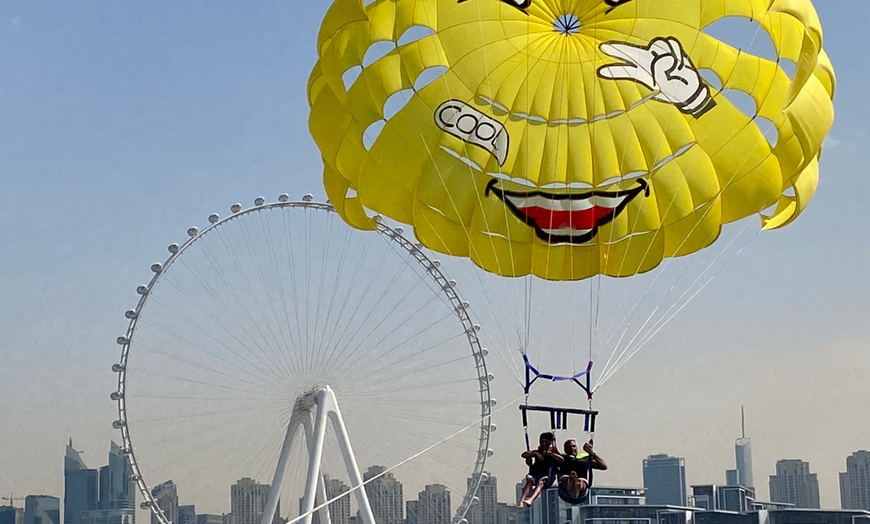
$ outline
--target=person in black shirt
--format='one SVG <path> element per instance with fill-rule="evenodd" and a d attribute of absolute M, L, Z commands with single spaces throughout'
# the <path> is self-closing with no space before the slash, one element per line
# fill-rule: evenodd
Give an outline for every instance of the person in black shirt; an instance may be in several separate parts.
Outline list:
<path fill-rule="evenodd" d="M 525 481 L 518 507 L 531 506 L 541 493 L 551 483 L 551 476 L 555 471 L 556 464 L 563 461 L 562 455 L 557 451 L 555 435 L 551 431 L 540 434 L 538 449 L 526 451 L 521 454 L 529 468 L 528 473 L 525 477 Z"/>

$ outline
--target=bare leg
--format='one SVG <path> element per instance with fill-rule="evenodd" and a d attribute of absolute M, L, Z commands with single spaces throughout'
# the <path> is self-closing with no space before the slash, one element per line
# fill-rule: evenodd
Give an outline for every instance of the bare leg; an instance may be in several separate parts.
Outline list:
<path fill-rule="evenodd" d="M 547 483 L 547 479 L 546 478 L 539 481 L 531 495 L 531 497 L 523 501 L 527 503 L 530 507 L 534 502 L 540 495 Z"/>
<path fill-rule="evenodd" d="M 533 487 L 533 479 L 529 474 L 525 478 L 525 483 L 523 487 L 521 495 L 520 500 L 517 505 L 518 508 L 522 509 L 527 502 L 527 499 L 530 495 L 532 491 Z"/>

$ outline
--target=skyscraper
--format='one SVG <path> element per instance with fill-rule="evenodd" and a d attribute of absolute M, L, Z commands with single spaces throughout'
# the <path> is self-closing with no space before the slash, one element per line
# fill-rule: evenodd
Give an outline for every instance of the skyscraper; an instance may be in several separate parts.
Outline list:
<path fill-rule="evenodd" d="M 80 452 L 74 449 L 71 438 L 65 450 L 64 469 L 64 514 L 63 518 L 64 524 L 87 524 L 88 520 L 87 513 L 96 510 L 98 506 L 98 478 L 99 472 L 95 469 L 88 469 L 80 457 Z"/>
<path fill-rule="evenodd" d="M 403 486 L 390 472 L 385 474 L 366 484 L 365 488 L 371 507 L 375 521 L 379 524 L 402 524 L 403 518 Z M 386 468 L 376 465 L 368 468 L 364 475 L 364 481 L 366 482 L 385 472 Z"/>
<path fill-rule="evenodd" d="M 169 480 L 152 488 L 151 493 L 157 505 L 162 511 L 167 520 L 172 523 L 179 523 L 179 500 L 176 486 L 172 480 Z M 151 517 L 151 524 L 159 524 L 160 522 L 152 512 Z"/>
<path fill-rule="evenodd" d="M 258 483 L 254 480 L 246 477 L 238 480 L 236 484 L 231 486 L 231 512 L 233 524 L 259 524 L 264 513 L 271 485 Z M 273 518 L 273 523 L 280 523 L 280 501 Z"/>
<path fill-rule="evenodd" d="M 741 438 L 738 438 L 735 443 L 735 452 L 737 476 L 737 484 L 747 487 L 754 487 L 754 482 L 752 472 L 751 443 L 750 439 L 746 437 L 745 426 L 745 419 L 743 407 L 741 405 Z"/>
<path fill-rule="evenodd" d="M 136 489 L 135 484 L 132 480 L 132 468 L 127 457 L 122 453 L 121 449 L 115 442 L 111 442 L 107 465 L 100 469 L 99 482 L 99 508 L 105 510 L 134 510 L 131 516 L 135 511 L 135 495 Z"/>
<path fill-rule="evenodd" d="M 470 507 L 466 516 L 469 524 L 498 524 L 498 500 L 497 479 L 489 474 L 485 472 L 479 484 L 476 496 L 478 501 Z M 467 478 L 467 489 L 472 489 L 472 478 Z"/>
<path fill-rule="evenodd" d="M 24 524 L 60 524 L 60 501 L 58 497 L 43 495 L 32 495 L 26 497 L 25 501 Z"/>
<path fill-rule="evenodd" d="M 351 509 L 350 496 L 346 495 L 333 502 L 328 505 L 330 520 L 332 524 L 349 524 L 351 515 Z M 339 479 L 332 479 L 324 474 L 324 481 L 326 498 L 330 500 L 334 498 L 347 493 L 351 488 Z M 321 524 L 319 512 L 315 512 L 312 516 L 312 524 Z M 300 512 L 301 513 L 304 498 L 299 498 Z"/>
<path fill-rule="evenodd" d="M 451 502 L 451 495 L 449 490 L 444 485 L 438 484 L 425 485 L 423 492 L 422 490 L 418 495 L 418 520 L 419 524 L 450 524 L 452 519 Z"/>
<path fill-rule="evenodd" d="M 870 510 L 870 452 L 863 450 L 855 452 L 846 459 L 846 471 L 839 474 L 841 509 L 857 509 Z"/>
<path fill-rule="evenodd" d="M 684 457 L 671 457 L 666 454 L 649 455 L 643 462 L 643 478 L 647 503 L 653 505 L 666 505 L 685 506 L 687 502 L 685 467 Z"/>
<path fill-rule="evenodd" d="M 771 502 L 783 502 L 793 504 L 798 508 L 820 508 L 819 491 L 819 486 L 816 474 L 810 472 L 808 463 L 798 459 L 786 459 L 776 462 L 776 474 L 771 476 L 769 481 Z"/>

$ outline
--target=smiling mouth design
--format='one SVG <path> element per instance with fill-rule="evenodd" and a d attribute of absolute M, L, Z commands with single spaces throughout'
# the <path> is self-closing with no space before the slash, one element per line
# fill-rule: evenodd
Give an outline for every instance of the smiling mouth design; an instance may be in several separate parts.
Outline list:
<path fill-rule="evenodd" d="M 608 223 L 618 216 L 633 199 L 642 193 L 647 197 L 650 195 L 649 183 L 642 179 L 637 179 L 637 186 L 626 190 L 553 193 L 538 190 L 530 191 L 517 191 L 505 190 L 497 187 L 499 179 L 492 179 L 487 185 L 485 194 L 494 193 L 519 220 L 533 227 L 538 237 L 546 242 L 553 244 L 567 243 L 574 244 L 585 244 L 595 237 L 600 227 Z"/>

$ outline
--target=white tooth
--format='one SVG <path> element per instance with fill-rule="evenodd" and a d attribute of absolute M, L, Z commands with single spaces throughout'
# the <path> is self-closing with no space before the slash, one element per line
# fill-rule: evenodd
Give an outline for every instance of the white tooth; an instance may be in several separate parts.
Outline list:
<path fill-rule="evenodd" d="M 608 209 L 614 209 L 620 205 L 628 196 L 614 197 L 610 197 L 597 195 L 592 197 L 596 206 Z"/>
<path fill-rule="evenodd" d="M 565 210 L 570 211 L 585 211 L 590 209 L 593 207 L 593 203 L 590 199 L 586 198 L 587 199 L 575 200 L 565 200 L 563 205 Z"/>
<path fill-rule="evenodd" d="M 592 231 L 589 229 L 584 229 L 562 228 L 556 229 L 543 229 L 544 232 L 549 235 L 568 236 L 577 236 L 587 234 Z"/>
<path fill-rule="evenodd" d="M 539 195 L 533 195 L 529 196 L 509 196 L 505 197 L 516 207 L 521 208 L 537 207 L 543 209 L 554 211 L 584 211 L 590 209 L 593 205 L 590 199 L 573 200 L 563 199 L 561 200 Z"/>

